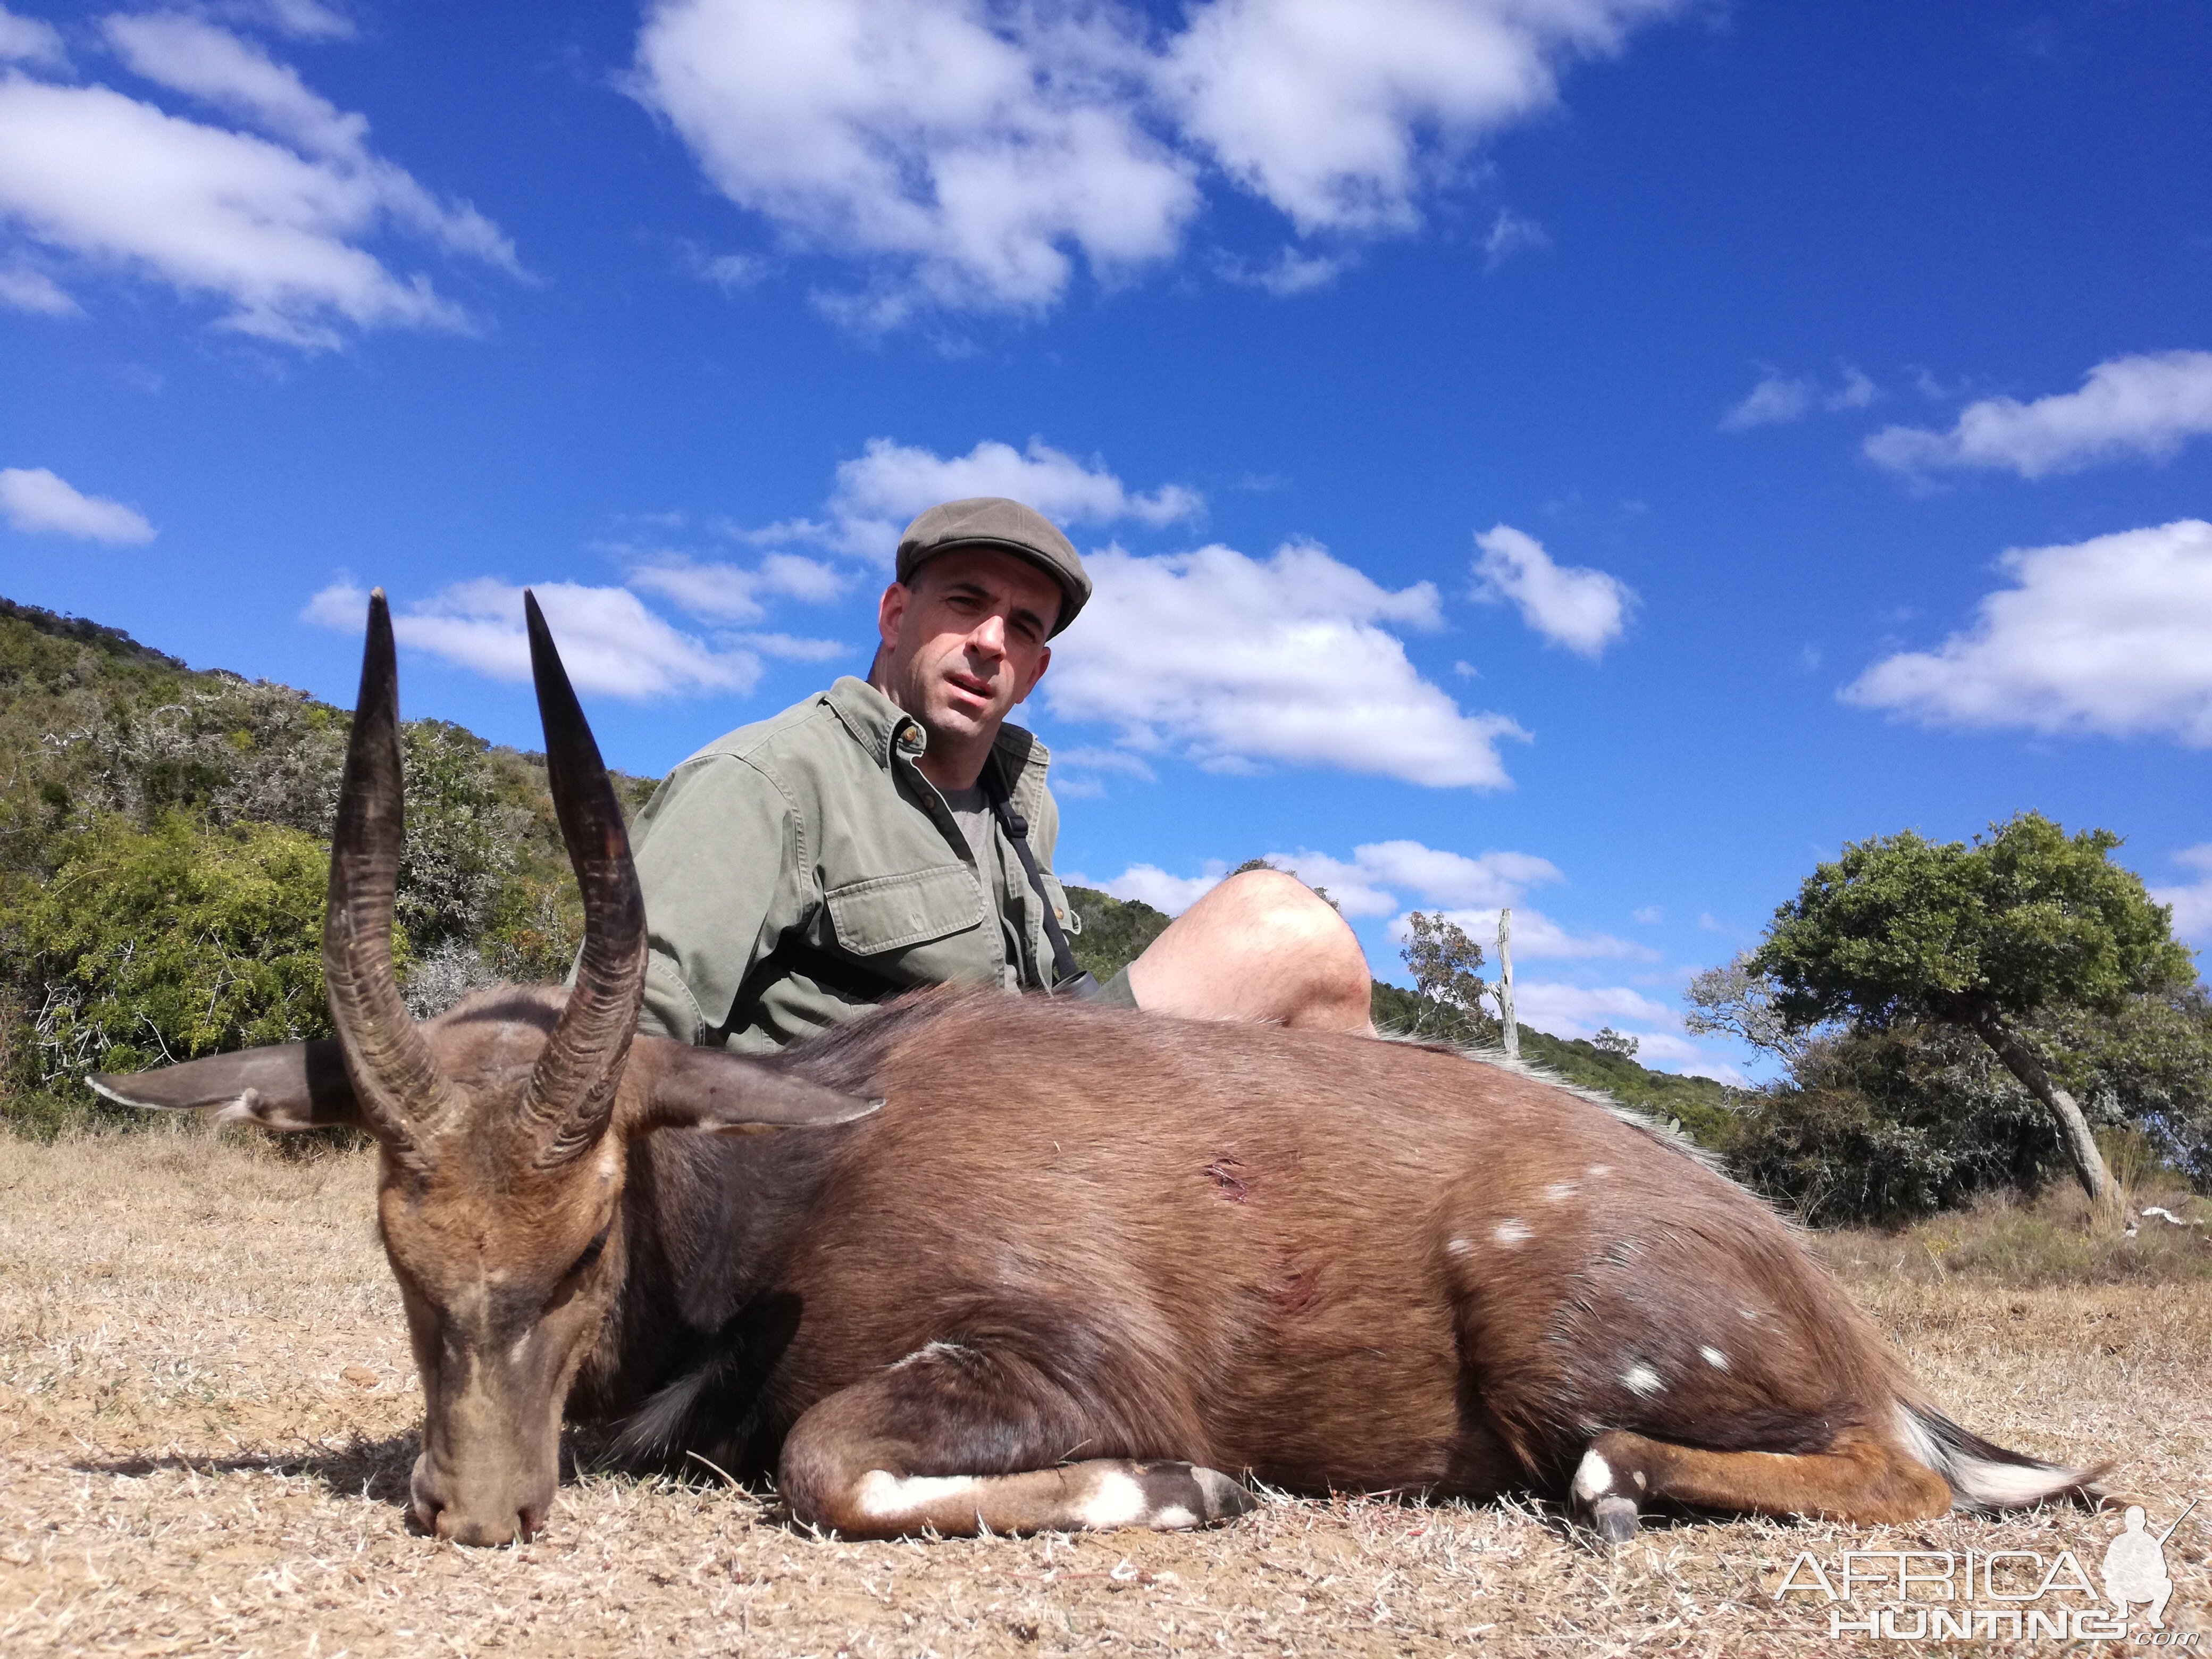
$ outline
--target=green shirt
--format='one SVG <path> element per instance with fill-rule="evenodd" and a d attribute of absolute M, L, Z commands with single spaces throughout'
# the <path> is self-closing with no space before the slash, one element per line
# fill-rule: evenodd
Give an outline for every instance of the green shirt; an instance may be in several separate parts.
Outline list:
<path fill-rule="evenodd" d="M 651 942 L 641 1029 L 701 1044 L 762 1053 L 824 1029 L 869 1006 L 884 989 L 957 980 L 1042 988 L 1051 982 L 1051 957 L 1040 907 L 1008 836 L 994 823 L 981 858 L 934 786 L 918 769 L 927 738 L 916 720 L 864 681 L 844 676 L 830 690 L 717 740 L 678 766 L 656 793 L 633 828 Z M 1028 731 L 1004 725 L 994 745 L 1014 808 L 1029 820 L 1031 848 L 1048 872 L 1058 811 L 1044 784 L 1048 752 Z M 1066 927 L 1077 927 L 1058 882 L 1047 873 L 1045 887 Z"/>

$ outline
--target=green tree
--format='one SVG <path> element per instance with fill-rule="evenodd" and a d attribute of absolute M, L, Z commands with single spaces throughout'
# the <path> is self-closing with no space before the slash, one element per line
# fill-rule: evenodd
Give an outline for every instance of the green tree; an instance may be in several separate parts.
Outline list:
<path fill-rule="evenodd" d="M 1444 915 L 1413 911 L 1407 915 L 1408 937 L 1400 953 L 1414 978 L 1416 994 L 1423 1002 L 1451 1011 L 1458 1018 L 1443 1022 L 1447 1027 L 1465 1027 L 1467 1034 L 1448 1029 L 1454 1040 L 1468 1041 L 1488 1036 L 1489 1021 L 1480 1006 L 1490 988 L 1478 971 L 1486 961 L 1481 946 Z M 1415 1032 L 1425 1030 L 1425 1024 L 1416 1024 Z"/>
<path fill-rule="evenodd" d="M 2121 1201 L 2082 1109 L 2025 1028 L 2067 1007 L 2116 1014 L 2130 999 L 2186 985 L 2195 979 L 2191 955 L 2171 938 L 2169 909 L 2152 902 L 2137 876 L 2109 860 L 2120 838 L 2100 829 L 2069 836 L 2041 814 L 2024 811 L 1968 844 L 1932 842 L 1911 831 L 1846 846 L 1838 860 L 1820 865 L 1793 901 L 1779 908 L 1748 970 L 1771 977 L 1776 1011 L 1799 1029 L 1844 1019 L 1876 1030 L 1913 1018 L 1937 1020 L 1977 1036 L 2053 1117 L 2070 1164 L 2100 1213 L 2116 1225 Z"/>

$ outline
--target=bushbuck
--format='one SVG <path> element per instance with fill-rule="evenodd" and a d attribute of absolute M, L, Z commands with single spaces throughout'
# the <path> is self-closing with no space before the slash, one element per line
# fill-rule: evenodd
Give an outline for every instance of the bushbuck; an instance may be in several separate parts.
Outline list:
<path fill-rule="evenodd" d="M 390 930 L 403 824 L 395 664 L 382 594 L 372 598 L 364 667 L 334 835 L 324 957 L 335 1037 L 96 1080 L 111 1099 L 285 1129 L 352 1123 L 380 1145 L 378 1213 L 426 1396 L 411 1513 L 439 1537 L 490 1545 L 538 1534 L 556 1497 L 562 1415 L 611 1425 L 618 1456 L 773 1471 L 793 1516 L 848 1537 L 1212 1523 L 1252 1506 L 1244 1476 L 1289 1488 L 1478 1497 L 1517 1488 L 1556 1495 L 1604 1540 L 1627 1539 L 1647 1503 L 1887 1522 L 2094 1492 L 2095 1474 L 2009 1453 L 1959 1429 L 1929 1405 L 1886 1343 L 1769 1210 L 1651 1125 L 1516 1068 L 1405 1042 L 1164 1018 L 981 989 L 919 991 L 766 1059 L 635 1035 L 648 933 L 617 799 L 534 599 L 526 607 L 551 787 L 587 916 L 574 988 L 491 988 L 418 1025 L 395 982 Z"/>

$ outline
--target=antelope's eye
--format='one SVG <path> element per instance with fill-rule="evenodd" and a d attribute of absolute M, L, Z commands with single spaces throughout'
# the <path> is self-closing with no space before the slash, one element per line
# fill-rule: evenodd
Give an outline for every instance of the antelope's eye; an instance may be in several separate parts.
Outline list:
<path fill-rule="evenodd" d="M 607 1243 L 611 1230 L 611 1222 L 607 1227 L 603 1227 L 576 1259 L 566 1276 L 572 1279 L 583 1273 L 597 1261 Z"/>

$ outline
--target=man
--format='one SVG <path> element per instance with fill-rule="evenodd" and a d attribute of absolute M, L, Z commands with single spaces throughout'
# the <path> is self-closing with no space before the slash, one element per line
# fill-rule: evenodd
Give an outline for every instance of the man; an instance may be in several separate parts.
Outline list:
<path fill-rule="evenodd" d="M 1048 990 L 1055 979 L 1051 927 L 1079 927 L 1048 867 L 1058 827 L 1043 745 L 1006 717 L 1032 692 L 1051 662 L 1049 640 L 1073 622 L 1092 591 L 1075 549 L 1043 516 L 1012 500 L 979 497 L 931 507 L 907 527 L 878 611 L 880 644 L 866 681 L 850 677 L 775 717 L 726 735 L 678 767 L 640 816 L 635 854 L 652 935 L 643 1026 L 693 1042 L 763 1052 L 827 1027 L 901 989 L 951 980 Z M 1367 1031 L 1370 988 L 1363 953 L 1341 917 L 1293 877 L 1263 870 L 1229 878 L 1197 902 L 1100 994 L 1105 1002 L 1200 1018 L 1273 1019 L 1290 1025 Z M 1031 882 L 1013 834 L 1024 822 L 1040 875 Z"/>

